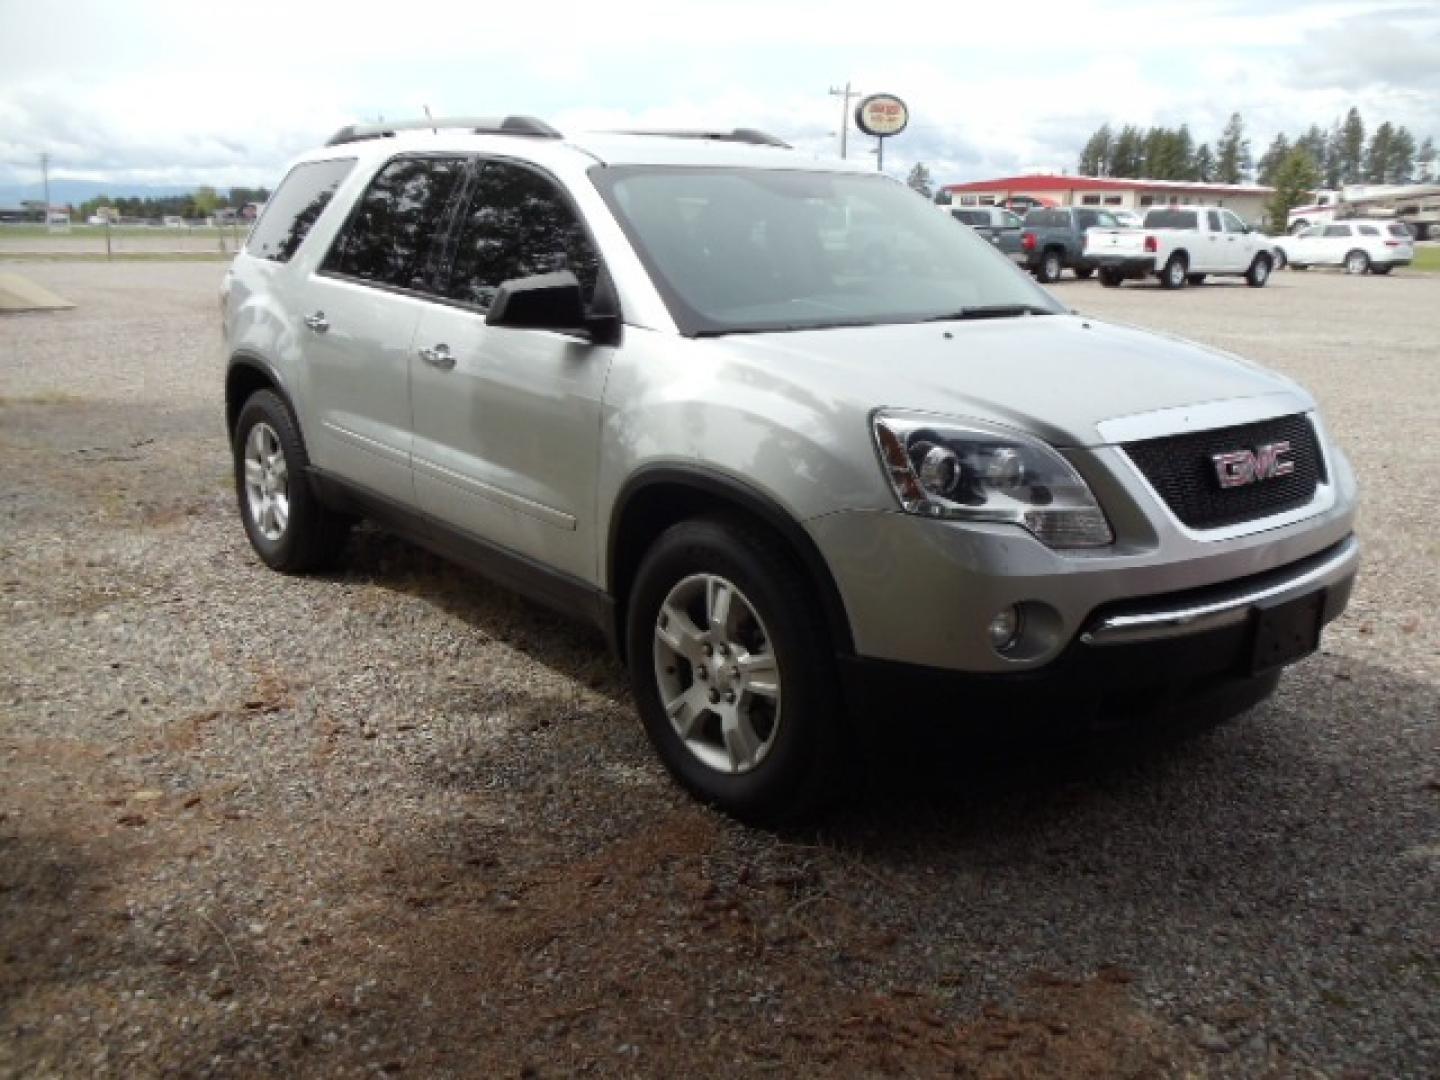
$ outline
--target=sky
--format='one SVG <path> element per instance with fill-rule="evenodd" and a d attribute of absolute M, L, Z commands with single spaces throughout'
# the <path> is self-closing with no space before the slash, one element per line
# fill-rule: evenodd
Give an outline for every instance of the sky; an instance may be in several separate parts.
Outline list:
<path fill-rule="evenodd" d="M 813 152 L 839 153 L 842 85 L 898 95 L 910 106 L 910 127 L 885 145 L 885 170 L 900 176 L 919 160 L 939 184 L 1040 169 L 1073 170 L 1083 142 L 1102 123 L 1188 125 L 1198 141 L 1214 140 L 1232 111 L 1241 112 L 1257 158 L 1278 130 L 1293 135 L 1357 106 L 1371 128 L 1385 119 L 1440 141 L 1440 3 L 1435 0 L 1026 0 L 1022 4 L 755 0 L 550 0 L 544 3 L 249 0 L 242 4 L 0 0 L 0 187 L 39 182 L 38 155 L 49 153 L 52 177 L 141 185 L 274 186 L 290 158 L 321 143 L 346 123 L 422 116 L 536 114 L 564 131 L 634 127 L 759 127 Z M 850 124 L 850 156 L 871 153 L 875 142 Z"/>

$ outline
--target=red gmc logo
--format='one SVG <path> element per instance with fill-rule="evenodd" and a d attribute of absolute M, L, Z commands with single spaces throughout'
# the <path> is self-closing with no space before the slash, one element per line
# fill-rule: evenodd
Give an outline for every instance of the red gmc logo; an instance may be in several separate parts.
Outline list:
<path fill-rule="evenodd" d="M 1272 479 L 1287 475 L 1294 471 L 1294 462 L 1284 457 L 1291 449 L 1289 441 L 1282 441 L 1249 449 L 1213 454 L 1212 459 L 1220 486 L 1225 489 L 1245 486 L 1258 481 Z"/>

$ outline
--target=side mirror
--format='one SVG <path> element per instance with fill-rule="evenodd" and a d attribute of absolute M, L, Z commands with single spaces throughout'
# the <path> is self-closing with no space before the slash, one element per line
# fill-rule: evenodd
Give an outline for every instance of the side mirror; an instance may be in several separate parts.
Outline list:
<path fill-rule="evenodd" d="M 573 272 L 567 270 L 512 280 L 501 285 L 486 315 L 486 325 L 523 329 L 537 329 L 577 335 L 599 344 L 615 344 L 619 338 L 620 320 L 613 290 L 606 274 L 602 274 L 591 311 L 587 313 L 580 284 Z"/>

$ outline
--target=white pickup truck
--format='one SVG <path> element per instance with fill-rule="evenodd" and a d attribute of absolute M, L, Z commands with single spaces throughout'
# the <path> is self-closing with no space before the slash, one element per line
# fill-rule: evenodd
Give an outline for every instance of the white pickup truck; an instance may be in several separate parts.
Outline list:
<path fill-rule="evenodd" d="M 1255 231 L 1230 210 L 1204 207 L 1168 207 L 1148 210 L 1143 228 L 1117 229 L 1092 228 L 1086 233 L 1085 258 L 1098 267 L 1099 278 L 1106 287 L 1117 287 L 1127 278 L 1137 279 L 1156 274 L 1163 288 L 1177 289 L 1189 284 L 1200 284 L 1210 275 L 1244 276 L 1249 286 L 1264 286 L 1275 263 L 1270 239 Z"/>

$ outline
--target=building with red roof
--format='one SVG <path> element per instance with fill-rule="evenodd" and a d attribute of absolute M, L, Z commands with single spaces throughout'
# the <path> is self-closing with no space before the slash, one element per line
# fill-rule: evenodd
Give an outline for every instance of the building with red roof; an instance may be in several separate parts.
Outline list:
<path fill-rule="evenodd" d="M 1102 178 L 1074 175 L 1042 173 L 944 185 L 940 191 L 949 193 L 952 204 L 962 206 L 1001 205 L 1024 209 L 1033 206 L 1095 206 L 1104 208 L 1140 210 L 1159 205 L 1204 205 L 1228 207 L 1244 219 L 1257 223 L 1264 216 L 1264 204 L 1273 193 L 1273 188 L 1263 186 L 1119 178 Z"/>

